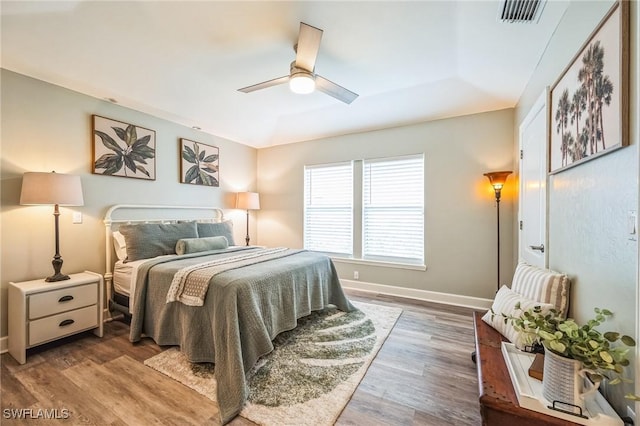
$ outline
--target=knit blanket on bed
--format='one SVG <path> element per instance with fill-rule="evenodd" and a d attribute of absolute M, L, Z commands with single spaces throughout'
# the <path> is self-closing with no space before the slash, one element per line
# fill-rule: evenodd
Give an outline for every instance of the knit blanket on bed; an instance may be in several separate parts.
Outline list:
<path fill-rule="evenodd" d="M 167 303 L 173 302 L 177 301 L 189 306 L 203 306 L 205 297 L 208 289 L 210 280 L 216 275 L 229 270 L 291 255 L 301 251 L 282 247 L 274 248 L 256 249 L 248 253 L 242 253 L 238 255 L 221 259 L 214 260 L 182 268 L 175 275 L 173 279 L 167 295 Z"/>
<path fill-rule="evenodd" d="M 224 250 L 178 256 L 174 258 L 153 258 L 139 266 L 131 321 L 130 340 L 137 343 L 145 334 L 160 345 L 178 345 L 191 362 L 214 362 L 217 385 L 217 393 L 221 420 L 224 425 L 240 412 L 248 397 L 247 375 L 259 358 L 273 350 L 272 340 L 281 332 L 295 328 L 298 319 L 332 304 L 346 313 L 355 309 L 344 295 L 336 270 L 330 258 L 321 254 L 302 250 L 290 255 L 228 270 L 210 279 L 207 294 L 201 307 L 188 306 L 182 303 L 166 303 L 168 289 L 176 272 L 194 264 L 236 256 L 242 252 L 249 253 L 257 248 L 234 247 Z"/>

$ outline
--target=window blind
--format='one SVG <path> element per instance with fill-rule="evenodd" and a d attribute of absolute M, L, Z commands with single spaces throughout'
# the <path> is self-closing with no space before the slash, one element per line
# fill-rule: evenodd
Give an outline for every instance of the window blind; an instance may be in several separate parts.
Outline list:
<path fill-rule="evenodd" d="M 322 165 L 318 166 L 305 166 L 304 189 L 304 249 L 351 256 L 353 252 L 353 166 L 352 162 Z"/>
<path fill-rule="evenodd" d="M 423 155 L 363 161 L 363 258 L 418 263 L 423 263 L 424 259 L 424 160 Z"/>

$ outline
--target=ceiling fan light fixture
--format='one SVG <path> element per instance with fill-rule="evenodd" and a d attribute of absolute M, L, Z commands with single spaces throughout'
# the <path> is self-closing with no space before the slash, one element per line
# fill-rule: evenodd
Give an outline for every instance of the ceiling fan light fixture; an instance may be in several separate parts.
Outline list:
<path fill-rule="evenodd" d="M 307 94 L 312 93 L 315 89 L 315 80 L 311 74 L 303 73 L 298 73 L 291 75 L 289 83 L 290 89 L 293 92 L 299 94 Z"/>

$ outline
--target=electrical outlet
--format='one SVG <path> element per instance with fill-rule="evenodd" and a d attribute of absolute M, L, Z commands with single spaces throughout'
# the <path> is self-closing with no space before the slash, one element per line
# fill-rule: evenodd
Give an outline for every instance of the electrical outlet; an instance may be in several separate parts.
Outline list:
<path fill-rule="evenodd" d="M 354 279 L 357 280 L 359 279 L 359 271 L 354 271 L 353 276 Z"/>

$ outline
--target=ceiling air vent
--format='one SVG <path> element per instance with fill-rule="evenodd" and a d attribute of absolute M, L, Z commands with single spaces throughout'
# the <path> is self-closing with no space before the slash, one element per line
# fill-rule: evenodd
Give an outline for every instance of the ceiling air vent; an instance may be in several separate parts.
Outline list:
<path fill-rule="evenodd" d="M 499 4 L 498 19 L 499 21 L 509 23 L 537 23 L 547 0 L 501 0 Z"/>

